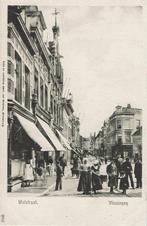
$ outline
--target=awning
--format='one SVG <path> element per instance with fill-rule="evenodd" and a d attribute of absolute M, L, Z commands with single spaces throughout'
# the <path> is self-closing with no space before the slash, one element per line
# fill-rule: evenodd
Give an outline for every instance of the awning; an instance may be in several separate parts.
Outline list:
<path fill-rule="evenodd" d="M 43 151 L 50 151 L 54 152 L 56 150 L 53 147 L 42 134 L 38 129 L 35 124 L 36 123 L 34 123 L 19 115 L 15 113 L 13 114 L 16 116 L 24 130 L 31 139 L 40 146 L 42 152 Z"/>
<path fill-rule="evenodd" d="M 57 151 L 66 151 L 66 150 L 60 142 L 52 130 L 49 126 L 48 124 L 38 117 L 37 118 L 37 119 L 41 126 L 44 130 L 47 135 L 51 141 L 53 145 Z"/>
<path fill-rule="evenodd" d="M 57 130 L 56 130 L 59 137 L 63 146 L 64 146 L 68 149 L 70 150 L 73 148 L 71 148 L 69 143 L 67 139 Z"/>

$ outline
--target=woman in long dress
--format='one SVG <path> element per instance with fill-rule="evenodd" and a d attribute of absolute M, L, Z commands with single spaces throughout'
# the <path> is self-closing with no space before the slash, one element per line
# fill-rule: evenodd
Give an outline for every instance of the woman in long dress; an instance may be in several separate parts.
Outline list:
<path fill-rule="evenodd" d="M 78 186 L 77 191 L 83 191 L 83 194 L 90 194 L 91 192 L 91 169 L 89 165 L 87 164 L 87 160 L 85 159 L 83 164 L 81 164 L 80 173 L 80 177 Z"/>
<path fill-rule="evenodd" d="M 95 161 L 92 167 L 91 166 L 92 174 L 92 188 L 95 194 L 96 194 L 97 189 L 98 190 L 101 190 L 102 188 L 102 183 L 100 175 L 100 165 L 98 161 Z"/>

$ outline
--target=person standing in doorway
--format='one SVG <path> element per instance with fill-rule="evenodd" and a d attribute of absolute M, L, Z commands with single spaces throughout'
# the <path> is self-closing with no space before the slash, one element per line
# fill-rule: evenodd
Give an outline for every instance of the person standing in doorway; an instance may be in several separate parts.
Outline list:
<path fill-rule="evenodd" d="M 55 190 L 59 190 L 60 189 L 61 191 L 62 187 L 62 182 L 63 170 L 61 166 L 59 161 L 57 159 L 56 170 L 56 183 Z"/>

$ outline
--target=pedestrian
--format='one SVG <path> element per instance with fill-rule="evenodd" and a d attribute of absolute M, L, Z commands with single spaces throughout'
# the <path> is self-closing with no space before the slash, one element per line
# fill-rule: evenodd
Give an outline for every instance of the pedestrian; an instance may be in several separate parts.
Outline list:
<path fill-rule="evenodd" d="M 115 163 L 113 159 L 112 159 L 110 163 L 107 167 L 106 169 L 108 176 L 108 187 L 110 187 L 110 193 L 113 193 L 113 187 L 117 186 L 116 185 L 117 173 L 117 168 Z"/>
<path fill-rule="evenodd" d="M 47 179 L 46 175 L 47 171 L 45 166 L 43 167 L 42 168 L 42 176 L 43 184 L 46 184 L 47 183 Z"/>
<path fill-rule="evenodd" d="M 124 170 L 127 178 L 127 184 L 129 189 L 129 180 L 130 178 L 131 186 L 134 190 L 134 184 L 132 174 L 133 169 L 132 168 L 131 161 L 130 163 L 129 158 L 126 158 L 126 160 L 122 165 L 122 170 Z"/>
<path fill-rule="evenodd" d="M 126 173 L 125 175 L 125 171 L 122 170 L 120 173 L 120 176 L 118 177 L 120 180 L 120 182 L 119 189 L 122 190 L 124 191 L 121 193 L 126 194 L 126 191 L 128 187 Z"/>
<path fill-rule="evenodd" d="M 61 166 L 63 171 L 63 175 L 64 175 L 65 167 L 67 166 L 67 162 L 65 158 L 64 153 L 59 159 L 60 163 L 60 167 Z"/>
<path fill-rule="evenodd" d="M 83 191 L 83 194 L 87 194 L 86 195 L 91 193 L 91 169 L 87 162 L 86 158 L 83 163 L 84 164 L 81 164 L 80 172 L 80 176 L 78 186 L 77 191 Z"/>
<path fill-rule="evenodd" d="M 59 190 L 60 189 L 61 191 L 62 187 L 62 184 L 63 170 L 61 166 L 59 161 L 57 159 L 56 168 L 56 181 L 55 190 Z"/>
<path fill-rule="evenodd" d="M 102 183 L 100 175 L 100 165 L 98 161 L 96 160 L 95 159 L 93 166 L 91 167 L 92 173 L 92 188 L 95 195 L 97 190 L 101 190 L 102 188 Z"/>
<path fill-rule="evenodd" d="M 33 180 L 34 181 L 33 169 L 31 164 L 30 161 L 31 160 L 27 160 L 25 167 L 25 174 L 24 174 L 22 186 L 30 186 L 30 184 Z"/>
<path fill-rule="evenodd" d="M 118 186 L 118 181 L 120 174 L 122 170 L 122 166 L 123 160 L 119 155 L 115 162 L 116 163 L 117 171 L 116 185 L 115 188 L 119 187 Z"/>
<path fill-rule="evenodd" d="M 138 159 L 135 164 L 134 171 L 135 176 L 136 180 L 136 188 L 142 188 L 142 164 L 140 159 Z"/>

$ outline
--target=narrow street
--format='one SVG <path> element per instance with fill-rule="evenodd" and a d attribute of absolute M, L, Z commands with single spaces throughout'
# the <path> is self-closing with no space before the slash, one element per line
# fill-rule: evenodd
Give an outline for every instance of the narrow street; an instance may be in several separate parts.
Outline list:
<path fill-rule="evenodd" d="M 108 184 L 107 186 L 107 182 L 104 182 L 103 185 L 103 189 L 98 191 L 97 194 L 94 194 L 93 192 L 89 195 L 83 195 L 82 192 L 78 192 L 77 190 L 78 184 L 79 179 L 72 177 L 69 170 L 67 176 L 63 177 L 62 184 L 62 190 L 56 191 L 55 190 L 55 184 L 53 184 L 46 190 L 40 195 L 43 196 L 49 196 L 47 197 L 54 196 L 68 196 L 87 197 L 141 197 L 142 193 L 142 190 L 140 189 L 133 189 L 131 188 L 127 190 L 127 194 L 126 195 L 122 194 L 122 191 L 118 189 L 115 189 L 113 194 L 110 194 Z M 103 164 L 101 167 L 101 174 L 106 175 L 106 166 L 108 165 Z M 134 177 L 134 182 L 136 188 L 136 181 Z"/>

